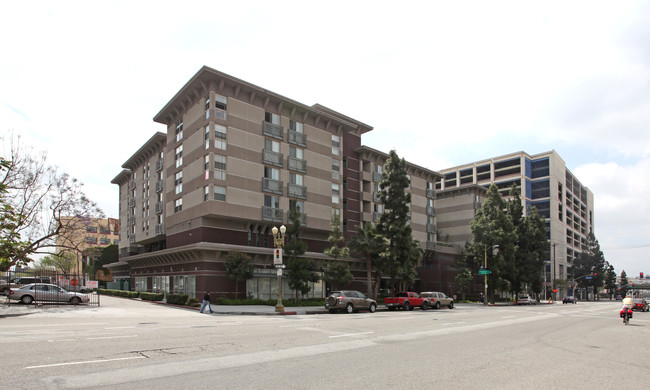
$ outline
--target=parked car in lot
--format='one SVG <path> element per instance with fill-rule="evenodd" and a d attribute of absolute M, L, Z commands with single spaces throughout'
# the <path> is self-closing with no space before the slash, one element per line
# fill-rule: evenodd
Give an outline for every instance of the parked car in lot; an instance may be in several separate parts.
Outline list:
<path fill-rule="evenodd" d="M 568 303 L 576 304 L 577 302 L 577 300 L 572 296 L 566 296 L 565 298 L 564 296 L 562 303 L 565 304 L 570 304 Z"/>
<path fill-rule="evenodd" d="M 2 279 L 0 279 L 0 295 L 7 295 L 10 289 L 9 284 L 6 280 Z"/>
<path fill-rule="evenodd" d="M 645 299 L 639 298 L 633 300 L 633 305 L 632 310 L 644 311 L 647 312 L 650 310 L 648 302 Z"/>
<path fill-rule="evenodd" d="M 536 301 L 531 297 L 527 295 L 520 295 L 517 300 L 516 303 L 518 305 L 527 304 L 529 305 L 536 304 Z"/>
<path fill-rule="evenodd" d="M 421 307 L 422 310 L 426 310 L 429 306 L 429 300 L 422 297 L 418 293 L 414 292 L 396 292 L 394 296 L 386 297 L 384 299 L 384 303 L 386 307 L 390 310 L 400 309 L 407 310 L 412 310 L 416 307 Z"/>
<path fill-rule="evenodd" d="M 374 299 L 369 298 L 364 294 L 355 290 L 345 290 L 343 291 L 335 291 L 330 294 L 326 300 L 325 307 L 332 313 L 341 311 L 345 311 L 348 313 L 352 313 L 361 310 L 367 310 L 371 313 L 376 312 L 377 304 Z"/>
<path fill-rule="evenodd" d="M 71 292 L 53 284 L 48 284 L 34 283 L 18 288 L 11 288 L 7 297 L 11 300 L 19 301 L 25 304 L 30 304 L 35 301 L 40 302 L 53 302 L 77 304 L 85 303 L 89 303 L 89 295 L 76 292 Z"/>
<path fill-rule="evenodd" d="M 447 307 L 450 309 L 454 309 L 454 302 L 453 298 L 449 297 L 445 294 L 441 292 L 435 292 L 430 291 L 426 292 L 421 292 L 420 297 L 428 299 L 428 303 L 426 306 L 438 309 L 443 306 Z M 426 309 L 424 304 L 421 309 Z"/>

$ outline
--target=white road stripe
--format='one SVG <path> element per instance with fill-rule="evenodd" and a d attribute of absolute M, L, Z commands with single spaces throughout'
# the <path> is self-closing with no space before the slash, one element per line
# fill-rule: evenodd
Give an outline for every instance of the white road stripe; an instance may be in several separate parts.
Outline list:
<path fill-rule="evenodd" d="M 115 361 L 128 360 L 137 359 L 141 359 L 146 358 L 143 356 L 133 356 L 135 357 L 119 358 L 112 359 L 96 360 L 85 361 L 75 362 L 61 363 L 45 365 L 32 366 L 24 367 L 24 369 L 47 368 L 51 367 L 55 367 L 71 365 L 75 365 L 88 364 L 108 362 Z"/>
<path fill-rule="evenodd" d="M 353 336 L 369 334 L 375 333 L 371 331 L 369 332 L 354 333 L 348 334 L 344 334 L 332 336 L 329 336 L 329 338 L 349 337 Z"/>
<path fill-rule="evenodd" d="M 98 337 L 86 338 L 86 340 L 97 340 L 110 339 L 127 338 L 138 337 L 138 335 L 126 335 L 122 336 L 112 336 Z"/>

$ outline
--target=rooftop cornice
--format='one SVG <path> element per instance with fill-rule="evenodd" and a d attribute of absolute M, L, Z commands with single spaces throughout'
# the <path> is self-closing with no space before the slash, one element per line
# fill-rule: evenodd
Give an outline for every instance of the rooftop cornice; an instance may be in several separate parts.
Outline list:
<path fill-rule="evenodd" d="M 330 132 L 345 131 L 360 135 L 372 130 L 372 127 L 318 104 L 309 106 L 211 68 L 203 66 L 174 96 L 153 119 L 155 122 L 167 125 L 176 121 L 188 108 L 206 95 L 210 90 L 250 103 L 258 102 L 264 109 L 284 115 L 304 123 L 311 117 L 315 123 L 321 123 L 327 127 Z"/>
<path fill-rule="evenodd" d="M 166 134 L 161 132 L 157 132 L 136 152 L 122 165 L 122 168 L 128 169 L 132 171 L 136 169 L 155 154 L 164 149 L 164 147 L 166 144 Z"/>
<path fill-rule="evenodd" d="M 354 151 L 360 154 L 361 159 L 364 160 L 376 162 L 379 161 L 385 162 L 390 156 L 388 154 L 364 145 L 361 146 L 356 148 L 355 147 Z M 444 177 L 441 173 L 434 171 L 409 162 L 405 160 L 406 164 L 407 172 L 410 174 L 416 174 L 420 177 L 428 177 L 435 181 L 436 179 L 440 179 Z"/>

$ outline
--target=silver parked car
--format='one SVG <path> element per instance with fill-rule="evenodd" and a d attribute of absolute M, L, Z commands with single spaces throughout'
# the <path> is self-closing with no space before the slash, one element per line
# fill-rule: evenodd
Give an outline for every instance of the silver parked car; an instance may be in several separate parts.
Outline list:
<path fill-rule="evenodd" d="M 367 297 L 366 295 L 358 291 L 352 290 L 346 290 L 344 291 L 335 291 L 330 294 L 326 300 L 325 307 L 332 313 L 344 310 L 348 313 L 352 313 L 361 310 L 367 310 L 371 313 L 376 312 L 377 305 L 375 300 Z"/>
<path fill-rule="evenodd" d="M 56 285 L 51 284 L 32 283 L 16 289 L 11 289 L 8 295 L 8 299 L 19 301 L 25 304 L 30 304 L 35 301 L 40 302 L 55 302 L 76 304 L 87 303 L 89 302 L 89 296 L 86 294 L 68 291 Z"/>

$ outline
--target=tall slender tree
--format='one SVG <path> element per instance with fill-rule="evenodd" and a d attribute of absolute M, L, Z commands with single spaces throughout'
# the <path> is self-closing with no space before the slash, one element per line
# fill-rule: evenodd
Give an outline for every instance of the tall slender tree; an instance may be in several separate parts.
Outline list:
<path fill-rule="evenodd" d="M 300 218 L 300 214 L 294 205 L 289 211 L 289 222 L 286 232 L 286 243 L 284 247 L 287 257 L 286 265 L 287 269 L 287 278 L 289 287 L 295 291 L 296 301 L 300 301 L 301 297 L 306 294 L 311 290 L 311 284 L 320 280 L 320 276 L 316 272 L 316 263 L 311 259 L 303 256 L 307 250 L 307 244 L 301 239 L 302 229 Z"/>
<path fill-rule="evenodd" d="M 348 245 L 352 251 L 357 252 L 366 258 L 367 295 L 376 299 L 382 271 L 383 267 L 381 254 L 385 251 L 386 243 L 385 239 L 377 233 L 376 225 L 368 222 L 357 227 L 357 234 L 351 240 Z M 376 275 L 375 289 L 372 285 L 372 272 L 374 268 Z"/>
<path fill-rule="evenodd" d="M 239 283 L 252 279 L 254 276 L 254 266 L 250 257 L 242 252 L 232 251 L 226 257 L 225 267 L 226 269 L 226 277 L 234 281 L 235 281 L 235 299 L 238 299 L 238 287 Z"/>
<path fill-rule="evenodd" d="M 405 190 L 411 185 L 407 173 L 405 160 L 399 158 L 395 150 L 391 150 L 382 175 L 382 179 L 379 184 L 379 195 L 381 202 L 385 205 L 384 211 L 380 216 L 377 226 L 378 232 L 389 241 L 385 255 L 387 271 L 391 278 L 391 282 L 395 285 L 398 281 L 411 284 L 415 277 L 415 268 L 419 262 L 423 252 L 418 243 L 413 237 L 409 216 L 410 212 L 411 195 Z"/>
<path fill-rule="evenodd" d="M 487 198 L 482 207 L 478 210 L 470 224 L 473 236 L 473 242 L 469 245 L 476 258 L 487 261 L 487 269 L 491 272 L 488 277 L 488 297 L 490 301 L 494 303 L 494 293 L 497 289 L 510 290 L 510 284 L 508 280 L 503 278 L 513 269 L 516 235 L 513 224 L 505 210 L 505 204 L 498 191 L 496 185 L 492 184 L 488 191 Z M 498 251 L 491 250 L 498 244 Z M 477 261 L 484 266 L 484 261 Z"/>

